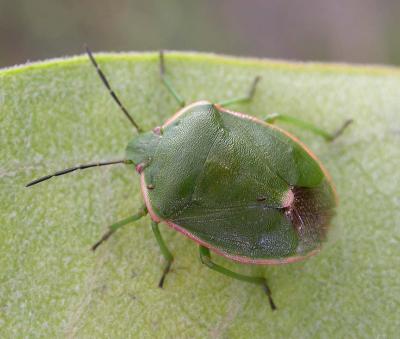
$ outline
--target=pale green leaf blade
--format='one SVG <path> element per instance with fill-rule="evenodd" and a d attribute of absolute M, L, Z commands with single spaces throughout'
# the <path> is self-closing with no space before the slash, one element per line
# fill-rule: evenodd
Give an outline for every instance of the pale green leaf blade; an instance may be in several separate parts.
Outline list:
<path fill-rule="evenodd" d="M 353 118 L 355 122 L 340 139 L 329 145 L 306 132 L 287 127 L 313 149 L 332 174 L 341 201 L 330 241 L 320 254 L 304 262 L 285 266 L 263 267 L 241 266 L 217 257 L 216 261 L 240 272 L 266 274 L 279 310 L 272 313 L 262 289 L 223 277 L 200 265 L 196 244 L 163 226 L 162 231 L 176 259 L 162 291 L 156 286 L 162 270 L 162 259 L 147 218 L 118 232 L 94 254 L 89 249 L 110 223 L 129 216 L 141 203 L 137 173 L 121 165 L 88 170 L 58 178 L 27 189 L 24 185 L 37 177 L 77 164 L 95 160 L 109 160 L 123 158 L 126 145 L 135 132 L 106 91 L 86 57 L 78 57 L 35 64 L 0 71 L 0 189 L 1 205 L 0 222 L 0 337 L 138 337 L 211 337 L 222 338 L 395 337 L 399 328 L 400 284 L 399 260 L 400 236 L 400 70 L 392 68 L 291 63 L 238 59 L 210 55 L 174 53 L 166 55 L 167 68 L 173 82 L 187 102 L 203 99 L 218 101 L 244 94 L 255 75 L 263 76 L 254 101 L 234 108 L 259 117 L 275 112 L 297 116 L 332 131 L 346 119 Z M 161 84 L 158 73 L 157 54 L 110 54 L 97 57 L 119 96 L 140 125 L 147 129 L 159 125 L 177 110 L 176 103 Z"/>

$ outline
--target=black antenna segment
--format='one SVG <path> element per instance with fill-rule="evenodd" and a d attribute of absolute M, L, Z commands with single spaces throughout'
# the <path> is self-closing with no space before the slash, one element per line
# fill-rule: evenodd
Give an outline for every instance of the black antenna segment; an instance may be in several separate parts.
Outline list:
<path fill-rule="evenodd" d="M 134 120 L 122 103 L 113 90 L 110 85 L 108 80 L 103 72 L 100 68 L 90 50 L 87 45 L 85 45 L 86 51 L 92 64 L 96 68 L 97 72 L 103 83 L 105 85 L 109 92 L 112 97 L 129 120 L 139 133 L 143 132 L 142 131 L 142 130 Z"/>
<path fill-rule="evenodd" d="M 75 167 L 65 169 L 43 177 L 37 179 L 32 181 L 24 187 L 28 187 L 32 186 L 56 176 L 59 176 L 73 172 L 73 171 L 85 169 L 93 167 L 97 167 L 122 163 L 125 164 L 130 164 L 134 163 L 130 160 L 114 160 L 116 161 L 99 162 L 87 164 L 79 165 Z"/>

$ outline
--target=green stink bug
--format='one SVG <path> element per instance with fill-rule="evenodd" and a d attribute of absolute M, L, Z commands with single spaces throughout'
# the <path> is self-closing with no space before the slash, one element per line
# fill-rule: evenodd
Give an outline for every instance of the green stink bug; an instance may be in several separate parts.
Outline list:
<path fill-rule="evenodd" d="M 252 100 L 259 77 L 255 78 L 249 92 L 246 96 L 215 104 L 205 101 L 196 102 L 187 106 L 173 87 L 165 74 L 164 57 L 160 52 L 160 72 L 163 83 L 182 107 L 173 117 L 151 131 L 144 132 L 130 115 L 114 92 L 90 51 L 88 55 L 104 84 L 139 134 L 128 143 L 125 159 L 120 160 L 82 165 L 57 172 L 30 182 L 27 186 L 31 186 L 48 179 L 80 169 L 120 163 L 134 165 L 140 177 L 144 205 L 130 217 L 110 226 L 108 232 L 91 248 L 94 250 L 120 228 L 149 214 L 151 218 L 152 229 L 166 262 L 159 286 L 163 286 L 165 278 L 170 269 L 173 258 L 161 235 L 158 225 L 163 222 L 198 243 L 202 263 L 216 271 L 236 279 L 262 286 L 267 294 L 272 310 L 276 308 L 265 278 L 248 276 L 231 271 L 213 262 L 210 251 L 241 263 L 254 264 L 280 264 L 298 261 L 316 253 L 324 240 L 336 206 L 336 194 L 327 172 L 315 156 L 299 140 L 272 124 L 276 120 L 280 119 L 310 130 L 330 141 L 343 132 L 349 121 L 332 135 L 310 124 L 297 119 L 276 114 L 269 116 L 263 121 L 248 115 L 228 110 L 224 107 L 238 102 Z"/>

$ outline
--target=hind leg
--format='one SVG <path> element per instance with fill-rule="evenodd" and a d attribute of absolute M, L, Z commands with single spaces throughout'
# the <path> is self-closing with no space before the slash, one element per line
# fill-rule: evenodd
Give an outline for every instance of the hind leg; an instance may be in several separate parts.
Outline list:
<path fill-rule="evenodd" d="M 218 272 L 235 279 L 246 282 L 256 284 L 262 286 L 264 291 L 267 295 L 272 310 L 276 310 L 276 306 L 272 298 L 271 292 L 264 277 L 254 277 L 240 274 L 227 269 L 217 264 L 212 261 L 211 256 L 209 249 L 203 246 L 199 246 L 200 255 L 200 259 L 202 263 L 211 269 Z"/>

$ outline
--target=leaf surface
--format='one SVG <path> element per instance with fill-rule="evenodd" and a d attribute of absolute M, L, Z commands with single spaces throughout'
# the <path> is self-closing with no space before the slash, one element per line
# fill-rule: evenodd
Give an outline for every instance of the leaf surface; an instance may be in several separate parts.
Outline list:
<path fill-rule="evenodd" d="M 352 118 L 356 121 L 338 140 L 329 144 L 310 134 L 291 126 L 284 126 L 311 147 L 330 171 L 337 188 L 340 204 L 330 239 L 320 254 L 303 262 L 282 266 L 256 267 L 239 265 L 214 256 L 217 262 L 242 273 L 266 275 L 279 310 L 271 313 L 267 299 L 260 288 L 224 277 L 203 267 L 199 262 L 197 246 L 184 236 L 164 227 L 162 232 L 175 258 L 172 271 L 167 277 L 164 290 L 157 287 L 162 269 L 163 260 L 152 233 L 148 217 L 119 231 L 94 254 L 89 249 L 110 224 L 131 215 L 141 204 L 138 176 L 134 171 L 122 165 L 79 171 L 27 189 L 24 185 L 37 177 L 81 163 L 123 158 L 125 147 L 135 132 L 109 95 L 85 56 L 43 62 L 0 71 L 0 202 L 0 332 L 2 337 L 142 337 L 285 338 L 329 337 L 394 337 L 399 327 L 400 283 L 399 259 L 400 239 L 400 71 L 394 68 L 320 64 L 307 64 L 233 58 L 206 54 L 168 53 L 166 59 L 167 71 L 176 87 L 188 102 L 199 100 L 221 101 L 245 93 L 256 74 L 263 76 L 252 103 L 238 105 L 232 108 L 260 117 L 275 112 L 296 116 L 333 132 L 345 119 Z M 101 54 L 96 57 L 119 96 L 139 124 L 147 130 L 161 124 L 177 110 L 176 103 L 159 81 L 157 53 L 142 54 Z"/>

